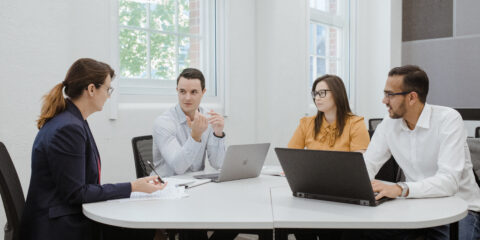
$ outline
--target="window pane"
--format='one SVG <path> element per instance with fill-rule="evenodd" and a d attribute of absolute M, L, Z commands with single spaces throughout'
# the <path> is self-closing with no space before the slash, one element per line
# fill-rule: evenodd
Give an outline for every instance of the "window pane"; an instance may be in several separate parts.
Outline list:
<path fill-rule="evenodd" d="M 324 58 L 317 58 L 316 61 L 316 74 L 315 78 L 323 75 L 326 74 L 326 62 Z"/>
<path fill-rule="evenodd" d="M 338 0 L 310 0 L 310 8 L 313 8 L 322 11 L 334 14 L 338 14 Z"/>
<path fill-rule="evenodd" d="M 146 25 L 146 17 L 147 13 L 146 12 L 147 8 L 145 3 L 134 2 L 130 1 L 122 0 L 119 3 L 119 21 L 120 25 L 126 26 L 141 27 L 145 27 Z"/>
<path fill-rule="evenodd" d="M 175 1 L 170 0 L 168 1 L 158 1 L 158 3 L 154 3 L 150 4 L 150 28 L 163 31 L 168 31 L 175 32 L 175 25 L 176 5 Z"/>
<path fill-rule="evenodd" d="M 190 67 L 199 68 L 200 66 L 200 42 L 198 38 L 192 37 L 184 37 L 186 38 L 181 38 L 179 44 L 179 54 L 178 63 L 179 71 L 181 71 L 185 68 Z"/>
<path fill-rule="evenodd" d="M 135 30 L 121 29 L 119 39 L 120 37 L 120 75 L 123 77 L 135 78 L 142 77 L 142 78 L 147 77 L 147 40 L 146 42 L 147 37 L 145 32 Z"/>
<path fill-rule="evenodd" d="M 314 77 L 319 77 L 323 75 L 327 72 L 326 69 L 325 59 L 323 58 L 317 58 L 317 70 L 316 74 L 318 74 Z"/>
<path fill-rule="evenodd" d="M 327 9 L 327 4 L 328 0 L 310 0 L 310 8 L 314 8 L 322 11 L 326 11 Z"/>
<path fill-rule="evenodd" d="M 329 40 L 328 49 L 328 56 L 331 57 L 339 57 L 340 55 L 340 49 L 339 47 L 340 43 L 339 38 L 339 30 L 336 28 L 331 27 L 330 26 L 329 31 L 328 42 Z"/>
<path fill-rule="evenodd" d="M 185 33 L 197 35 L 200 34 L 200 4 L 199 0 L 179 0 L 179 6 L 178 4 L 179 9 L 178 16 L 178 32 Z"/>
<path fill-rule="evenodd" d="M 176 39 L 175 35 L 165 34 L 157 34 L 151 33 L 151 73 L 152 78 L 160 79 L 165 80 L 176 80 L 175 76 L 177 75 L 176 68 Z"/>
<path fill-rule="evenodd" d="M 313 69 L 314 64 L 314 60 L 315 58 L 311 56 L 309 58 L 310 62 L 309 67 L 310 83 L 310 86 L 312 86 L 315 78 L 316 78 L 314 71 L 314 67 Z"/>
<path fill-rule="evenodd" d="M 316 54 L 321 56 L 325 56 L 326 54 L 326 27 L 321 25 L 316 24 Z"/>
<path fill-rule="evenodd" d="M 339 75 L 338 69 L 339 63 L 340 62 L 335 59 L 329 59 L 328 62 L 328 73 L 331 74 Z"/>

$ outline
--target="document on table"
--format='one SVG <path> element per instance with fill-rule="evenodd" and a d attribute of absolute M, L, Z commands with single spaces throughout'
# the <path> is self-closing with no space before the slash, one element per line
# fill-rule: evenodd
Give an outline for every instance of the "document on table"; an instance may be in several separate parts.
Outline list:
<path fill-rule="evenodd" d="M 207 183 L 212 181 L 209 179 L 198 179 L 190 178 L 170 177 L 167 178 L 162 178 L 166 183 L 167 181 L 167 186 L 163 189 L 152 193 L 134 192 L 131 193 L 130 198 L 123 199 L 109 200 L 112 201 L 126 201 L 139 200 L 162 199 L 180 199 L 188 196 L 184 189 L 193 187 Z"/>
<path fill-rule="evenodd" d="M 177 186 L 173 184 L 168 183 L 164 189 L 151 193 L 136 192 L 132 192 L 130 196 L 130 199 L 178 199 L 183 198 L 188 196 L 188 195 L 185 191 L 185 187 L 183 186 Z"/>

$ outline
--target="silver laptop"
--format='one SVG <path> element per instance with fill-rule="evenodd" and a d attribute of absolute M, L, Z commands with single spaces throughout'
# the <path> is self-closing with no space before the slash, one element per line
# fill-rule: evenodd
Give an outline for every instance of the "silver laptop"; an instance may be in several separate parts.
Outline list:
<path fill-rule="evenodd" d="M 222 182 L 242 179 L 258 177 L 265 161 L 270 145 L 270 143 L 261 143 L 259 144 L 233 145 L 229 146 L 226 152 L 225 157 L 220 173 L 197 175 L 193 177 L 199 179 L 211 179 L 215 182 Z"/>

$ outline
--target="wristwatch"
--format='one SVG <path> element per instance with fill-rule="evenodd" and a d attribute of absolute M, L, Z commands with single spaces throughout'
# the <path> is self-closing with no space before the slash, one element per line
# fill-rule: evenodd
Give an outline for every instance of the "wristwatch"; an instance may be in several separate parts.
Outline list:
<path fill-rule="evenodd" d="M 408 186 L 405 182 L 397 182 L 397 184 L 402 190 L 400 197 L 406 197 L 409 187 Z"/>
<path fill-rule="evenodd" d="M 225 137 L 225 133 L 223 132 L 222 131 L 222 136 L 217 136 L 213 131 L 213 135 L 218 138 L 224 138 Z"/>

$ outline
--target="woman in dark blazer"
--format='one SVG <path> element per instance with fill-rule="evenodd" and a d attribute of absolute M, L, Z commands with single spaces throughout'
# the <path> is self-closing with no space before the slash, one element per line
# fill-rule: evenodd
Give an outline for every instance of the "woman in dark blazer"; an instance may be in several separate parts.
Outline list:
<path fill-rule="evenodd" d="M 31 179 L 22 221 L 21 239 L 95 239 L 95 225 L 82 214 L 82 204 L 120 198 L 128 198 L 132 191 L 145 192 L 149 193 L 162 189 L 165 185 L 160 183 L 153 177 L 142 178 L 132 182 L 113 184 L 101 184 L 101 164 L 100 155 L 86 119 L 94 112 L 101 111 L 105 102 L 113 91 L 111 84 L 114 72 L 109 65 L 92 59 L 79 59 L 70 68 L 64 81 L 58 84 L 45 96 L 40 116 L 37 122 L 39 130 L 34 142 L 32 152 L 32 164 Z M 63 90 L 68 97 L 64 99 Z"/>

